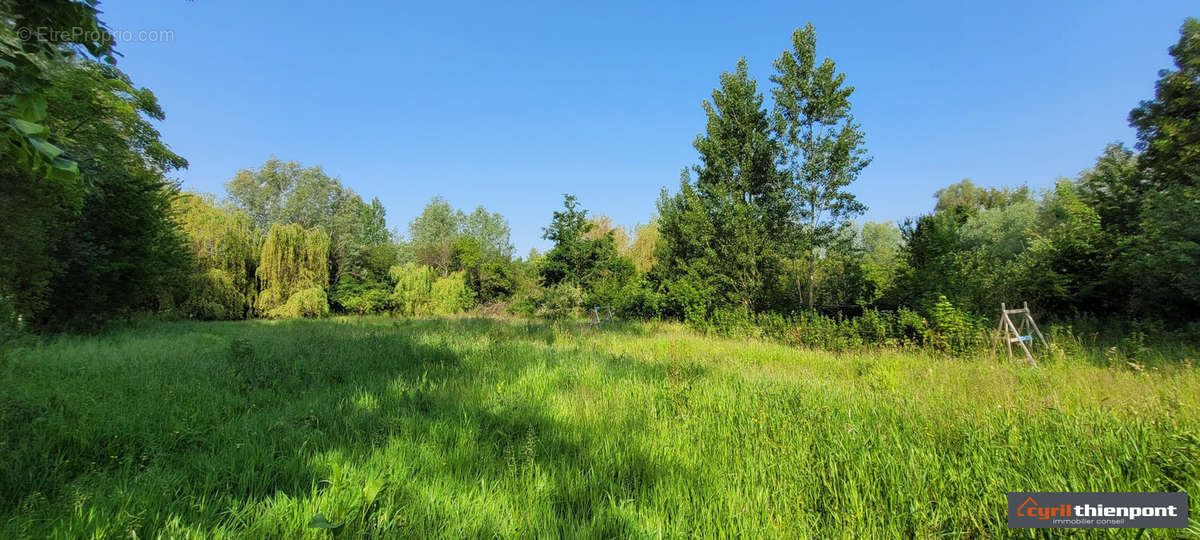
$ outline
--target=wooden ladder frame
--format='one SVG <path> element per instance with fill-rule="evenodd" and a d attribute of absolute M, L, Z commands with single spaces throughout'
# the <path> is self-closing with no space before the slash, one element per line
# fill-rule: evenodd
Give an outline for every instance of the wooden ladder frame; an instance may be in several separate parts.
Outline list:
<path fill-rule="evenodd" d="M 1023 352 L 1027 362 L 1034 366 L 1038 366 L 1031 351 L 1034 341 L 1032 337 L 1036 336 L 1044 347 L 1047 343 L 1044 337 L 1033 318 L 1026 301 L 1020 309 L 1008 309 L 1004 303 L 1001 304 L 1001 314 L 996 336 L 993 342 L 992 354 L 994 355 L 1001 340 L 1006 341 L 1009 357 L 1013 358 L 1013 344 L 1017 343 Z M 1013 322 L 1009 315 L 1022 315 L 1019 325 Z M 1030 342 L 1028 347 L 1026 341 Z"/>
<path fill-rule="evenodd" d="M 613 313 L 612 306 L 593 306 L 593 320 L 589 322 L 594 325 L 600 324 L 603 322 L 608 322 L 613 320 Z M 601 308 L 605 308 L 606 314 L 602 315 L 601 312 Z"/>

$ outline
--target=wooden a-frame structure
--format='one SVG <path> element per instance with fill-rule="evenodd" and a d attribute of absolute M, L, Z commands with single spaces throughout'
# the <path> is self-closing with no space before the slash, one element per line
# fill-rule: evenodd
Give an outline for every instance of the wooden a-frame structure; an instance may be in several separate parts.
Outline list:
<path fill-rule="evenodd" d="M 590 324 L 597 325 L 601 324 L 603 322 L 608 322 L 613 320 L 613 311 L 611 306 L 593 306 L 593 318 Z"/>
<path fill-rule="evenodd" d="M 1044 347 L 1047 343 L 1043 335 L 1038 328 L 1033 318 L 1026 301 L 1021 309 L 1007 309 L 1005 304 L 1001 303 L 1001 314 L 996 336 L 993 345 L 992 354 L 994 355 L 1001 340 L 1006 341 L 1009 357 L 1013 357 L 1013 343 L 1018 344 L 1023 352 L 1026 361 L 1032 365 L 1037 365 L 1031 350 L 1034 344 L 1033 339 L 1035 335 Z M 1010 316 L 1019 316 L 1019 323 L 1015 324 Z"/>

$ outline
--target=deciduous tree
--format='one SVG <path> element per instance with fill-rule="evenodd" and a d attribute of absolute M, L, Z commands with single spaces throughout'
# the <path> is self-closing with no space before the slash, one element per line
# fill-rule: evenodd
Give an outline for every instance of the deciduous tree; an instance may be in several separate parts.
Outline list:
<path fill-rule="evenodd" d="M 440 277 L 449 275 L 453 252 L 453 243 L 460 233 L 464 216 L 460 211 L 456 211 L 446 200 L 440 197 L 434 197 L 425 207 L 420 215 L 409 224 L 410 243 L 417 262 L 434 268 Z"/>
<path fill-rule="evenodd" d="M 267 234 L 262 249 L 257 273 L 260 289 L 256 304 L 259 312 L 269 316 L 295 316 L 286 307 L 295 295 L 302 294 L 302 306 L 309 307 L 317 304 L 314 299 L 318 297 L 325 299 L 328 281 L 328 264 L 330 241 L 329 235 L 319 229 L 306 229 L 297 224 L 284 225 L 273 225 Z M 315 312 L 307 308 L 303 314 L 316 315 L 329 311 L 325 300 L 326 309 Z"/>
<path fill-rule="evenodd" d="M 772 91 L 775 102 L 774 131 L 782 149 L 780 160 L 791 179 L 792 217 L 798 226 L 796 238 L 808 263 L 808 307 L 813 310 L 816 264 L 819 251 L 831 242 L 836 231 L 851 217 L 861 214 L 866 208 L 847 188 L 870 162 L 864 147 L 864 134 L 851 115 L 850 97 L 855 88 L 844 84 L 845 74 L 837 73 L 834 62 L 827 58 L 818 65 L 816 61 L 816 35 L 812 24 L 792 34 L 792 49 L 784 52 L 774 63 L 777 73 L 770 78 L 777 86 Z"/>
<path fill-rule="evenodd" d="M 771 137 L 769 118 L 756 84 L 749 76 L 745 59 L 740 59 L 734 72 L 721 74 L 721 85 L 703 105 L 708 119 L 705 133 L 697 137 L 694 144 L 700 155 L 700 163 L 694 167 L 695 182 L 685 170 L 681 178 L 680 191 L 671 197 L 664 193 L 659 203 L 661 246 L 657 253 L 658 277 L 664 287 L 671 288 L 670 282 L 683 280 L 689 283 L 675 285 L 675 289 L 692 291 L 685 295 L 690 298 L 715 294 L 717 303 L 753 310 L 766 308 L 770 301 L 768 292 L 771 276 L 777 275 L 790 209 L 785 180 L 776 168 L 780 147 Z"/>
<path fill-rule="evenodd" d="M 259 254 L 258 244 L 249 217 L 239 209 L 218 206 L 212 196 L 184 192 L 174 202 L 174 213 L 188 241 L 197 267 L 183 292 L 181 308 L 186 315 L 202 319 L 241 319 L 252 313 L 256 291 L 255 275 Z"/>

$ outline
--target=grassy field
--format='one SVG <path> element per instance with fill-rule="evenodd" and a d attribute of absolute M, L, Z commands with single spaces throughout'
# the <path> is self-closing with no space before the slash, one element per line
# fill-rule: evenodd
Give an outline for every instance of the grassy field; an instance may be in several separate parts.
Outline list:
<path fill-rule="evenodd" d="M 64 337 L 11 352 L 0 363 L 5 387 L 0 396 L 0 538 L 19 537 L 421 537 L 658 537 L 705 536 L 832 537 L 1034 536 L 1005 527 L 1006 490 L 1187 491 L 1200 496 L 1200 371 L 1190 365 L 1137 370 L 1061 360 L 1036 369 L 996 359 L 955 359 L 915 352 L 874 350 L 839 354 L 699 336 L 679 326 L 630 323 L 598 328 L 578 324 L 474 319 L 431 320 L 337 319 L 316 321 L 196 323 L 149 322 L 96 337 Z M 1151 533 L 1196 536 L 1200 528 L 1192 502 L 1192 529 Z M 1137 530 L 1101 533 L 1131 537 Z"/>

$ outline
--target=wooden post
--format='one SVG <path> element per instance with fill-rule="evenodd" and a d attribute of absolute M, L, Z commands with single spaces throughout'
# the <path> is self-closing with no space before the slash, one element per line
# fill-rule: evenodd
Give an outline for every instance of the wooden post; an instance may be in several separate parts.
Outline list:
<path fill-rule="evenodd" d="M 1024 308 L 1026 312 L 1028 321 L 1032 326 L 1042 344 L 1045 345 L 1048 343 L 1040 331 L 1030 312 L 1026 301 L 1024 304 Z"/>
<path fill-rule="evenodd" d="M 1002 309 L 1001 308 L 1002 315 L 997 326 L 996 333 L 993 337 L 992 343 L 991 356 L 995 356 L 1001 341 L 1005 336 L 1004 319 L 1003 313 L 1004 311 L 1004 303 L 1001 303 Z"/>

